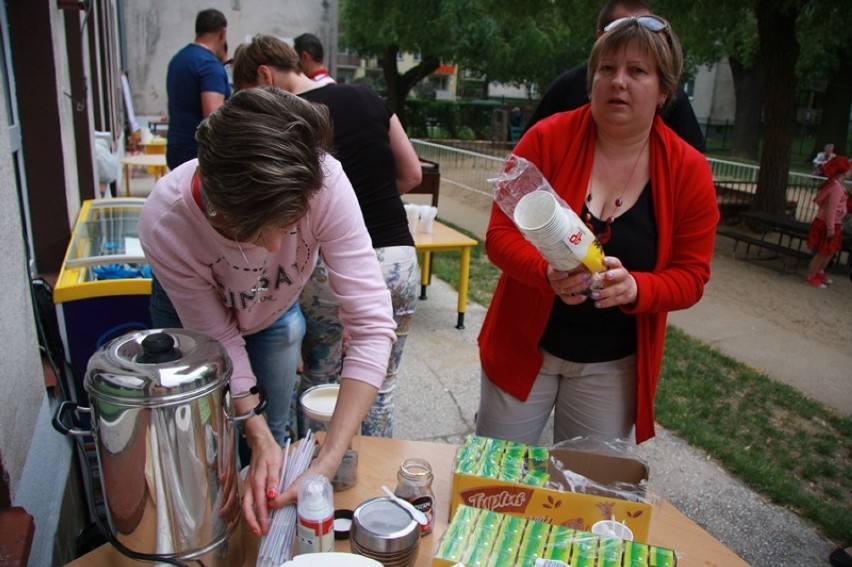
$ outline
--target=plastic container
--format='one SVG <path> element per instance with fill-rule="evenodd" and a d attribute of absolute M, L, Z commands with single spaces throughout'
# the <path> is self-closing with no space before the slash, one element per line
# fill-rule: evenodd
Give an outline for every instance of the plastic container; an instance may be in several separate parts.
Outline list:
<path fill-rule="evenodd" d="M 332 488 L 327 478 L 321 475 L 311 475 L 304 478 L 299 489 L 297 511 L 297 530 L 299 542 L 299 554 L 312 553 L 326 553 L 334 551 L 334 533 L 333 529 L 334 515 Z"/>

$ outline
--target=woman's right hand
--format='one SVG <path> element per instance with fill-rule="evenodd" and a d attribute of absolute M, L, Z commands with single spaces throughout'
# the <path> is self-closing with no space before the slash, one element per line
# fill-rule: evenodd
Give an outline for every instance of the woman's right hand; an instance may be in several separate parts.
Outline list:
<path fill-rule="evenodd" d="M 268 512 L 269 504 L 277 495 L 283 459 L 282 452 L 274 438 L 265 420 L 260 415 L 251 418 L 244 423 L 244 433 L 252 452 L 248 476 L 244 484 L 244 494 L 242 500 L 242 507 L 243 515 L 249 526 L 257 536 L 267 533 L 269 528 Z"/>
<path fill-rule="evenodd" d="M 585 268 L 581 266 L 568 272 L 558 270 L 548 265 L 546 274 L 549 282 L 555 293 L 565 303 L 569 305 L 576 305 L 581 303 L 586 300 L 589 287 L 591 281 L 589 273 Z"/>

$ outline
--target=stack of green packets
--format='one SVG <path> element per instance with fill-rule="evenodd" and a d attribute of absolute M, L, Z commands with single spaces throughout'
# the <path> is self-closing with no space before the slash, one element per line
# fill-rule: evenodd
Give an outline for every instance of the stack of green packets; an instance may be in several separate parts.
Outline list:
<path fill-rule="evenodd" d="M 535 486 L 544 486 L 549 479 L 548 468 L 549 453 L 547 447 L 528 445 L 521 443 L 470 435 L 457 453 L 455 473 L 459 473 Z"/>
<path fill-rule="evenodd" d="M 674 567 L 678 561 L 673 550 L 611 537 L 603 537 L 590 533 L 463 505 L 459 505 L 454 516 L 441 541 L 433 562 L 437 566 L 462 564 L 469 567 L 533 566 L 537 559 L 559 561 L 574 567 Z"/>

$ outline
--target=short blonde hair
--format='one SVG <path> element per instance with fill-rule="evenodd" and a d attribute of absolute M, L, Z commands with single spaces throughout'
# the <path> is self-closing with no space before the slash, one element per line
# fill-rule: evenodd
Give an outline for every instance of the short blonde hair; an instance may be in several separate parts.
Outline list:
<path fill-rule="evenodd" d="M 669 108 L 674 102 L 683 65 L 683 56 L 679 40 L 668 23 L 666 29 L 659 32 L 652 31 L 639 24 L 636 17 L 631 17 L 600 36 L 594 45 L 588 62 L 587 83 L 587 90 L 590 95 L 595 73 L 602 57 L 623 48 L 632 40 L 636 39 L 641 52 L 652 56 L 656 65 L 661 92 L 667 96 L 661 110 Z"/>
<path fill-rule="evenodd" d="M 307 213 L 312 196 L 322 187 L 324 178 L 322 160 L 330 146 L 332 134 L 331 122 L 326 108 L 274 87 L 246 89 L 236 93 L 198 127 L 196 134 L 200 178 L 205 197 L 215 213 L 210 222 L 227 229 L 237 241 L 255 242 L 265 228 L 292 226 Z"/>

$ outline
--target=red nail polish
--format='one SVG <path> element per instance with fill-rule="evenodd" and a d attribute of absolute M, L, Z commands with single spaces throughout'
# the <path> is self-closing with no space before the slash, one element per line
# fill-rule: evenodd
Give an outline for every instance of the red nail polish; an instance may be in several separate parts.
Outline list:
<path fill-rule="evenodd" d="M 258 538 L 260 536 L 260 532 L 259 529 L 255 528 L 251 529 Z"/>
<path fill-rule="evenodd" d="M 267 492 L 267 497 L 270 499 L 274 499 L 277 495 L 277 490 L 273 488 L 269 488 Z"/>

